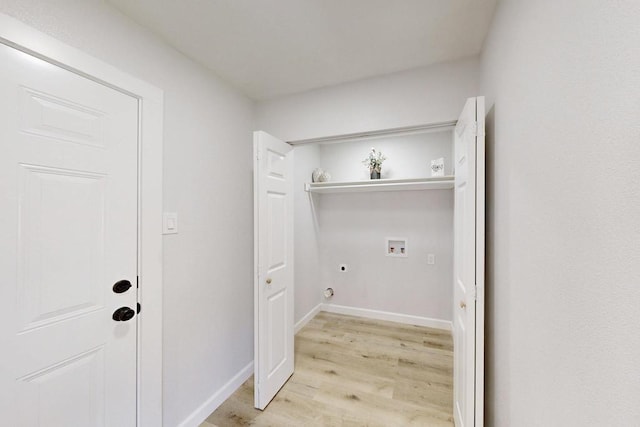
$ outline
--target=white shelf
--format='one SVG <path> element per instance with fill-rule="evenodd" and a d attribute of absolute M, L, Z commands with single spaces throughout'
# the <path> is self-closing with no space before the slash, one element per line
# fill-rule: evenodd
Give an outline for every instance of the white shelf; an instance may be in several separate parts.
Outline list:
<path fill-rule="evenodd" d="M 452 189 L 454 186 L 454 176 L 439 177 L 408 179 L 383 179 L 362 181 L 309 183 L 305 184 L 305 190 L 309 192 L 318 193 L 332 193 L 365 192 L 397 191 L 418 190 L 435 190 Z"/>

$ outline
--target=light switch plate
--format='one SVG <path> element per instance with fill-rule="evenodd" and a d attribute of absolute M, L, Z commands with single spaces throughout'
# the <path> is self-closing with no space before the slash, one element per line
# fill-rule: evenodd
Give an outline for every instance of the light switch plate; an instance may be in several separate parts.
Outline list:
<path fill-rule="evenodd" d="M 178 217 L 177 213 L 173 212 L 164 212 L 163 215 L 163 234 L 178 234 Z"/>

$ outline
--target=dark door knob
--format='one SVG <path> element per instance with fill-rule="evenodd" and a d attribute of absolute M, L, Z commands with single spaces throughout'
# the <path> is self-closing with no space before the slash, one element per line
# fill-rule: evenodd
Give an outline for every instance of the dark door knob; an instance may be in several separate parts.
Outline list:
<path fill-rule="evenodd" d="M 113 292 L 118 294 L 126 292 L 126 291 L 132 287 L 131 282 L 128 280 L 120 280 L 113 285 Z"/>
<path fill-rule="evenodd" d="M 132 309 L 128 307 L 121 307 L 114 311 L 112 318 L 116 321 L 127 321 L 134 317 L 135 313 L 136 312 Z"/>

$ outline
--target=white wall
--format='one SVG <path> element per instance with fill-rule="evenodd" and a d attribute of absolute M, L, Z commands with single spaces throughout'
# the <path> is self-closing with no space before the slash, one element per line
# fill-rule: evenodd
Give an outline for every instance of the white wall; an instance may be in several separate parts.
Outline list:
<path fill-rule="evenodd" d="M 180 233 L 164 238 L 164 426 L 175 426 L 183 420 L 253 359 L 252 228 L 252 193 L 251 132 L 253 128 L 252 103 L 209 72 L 172 49 L 99 0 L 0 0 L 0 11 L 13 16 L 36 28 L 163 89 L 165 94 L 164 158 L 164 205 L 166 210 L 178 212 Z"/>
<path fill-rule="evenodd" d="M 408 135 L 389 136 L 331 144 L 324 144 L 320 146 L 320 166 L 326 171 L 330 173 L 332 181 L 354 181 L 370 179 L 369 169 L 361 163 L 368 155 L 372 147 L 384 154 L 387 158 L 383 163 L 381 171 L 383 179 L 421 178 L 431 176 L 431 161 L 441 157 L 445 160 L 445 175 L 452 175 L 453 135 L 451 130 Z"/>
<path fill-rule="evenodd" d="M 453 234 L 453 195 L 451 190 L 331 194 L 322 195 L 322 206 L 320 210 L 321 268 L 321 288 L 332 287 L 336 293 L 329 303 L 333 304 L 450 321 L 452 308 Z M 389 237 L 408 238 L 407 258 L 386 256 L 385 240 Z M 427 254 L 435 254 L 436 265 L 427 265 Z M 344 273 L 339 271 L 338 264 L 347 264 L 348 270 Z"/>
<path fill-rule="evenodd" d="M 333 287 L 335 294 L 328 303 L 447 321 L 451 321 L 453 270 L 453 194 L 451 190 L 369 193 L 327 194 L 315 196 L 322 200 L 318 211 L 321 248 L 321 288 Z M 430 159 L 446 156 L 447 173 L 451 171 L 452 133 L 445 131 L 322 145 L 320 149 L 320 165 L 332 174 L 332 181 L 369 180 L 369 171 L 361 162 L 373 146 L 387 156 L 382 168 L 382 178 L 413 178 L 430 176 Z M 408 238 L 407 258 L 387 256 L 385 244 L 389 237 Z M 435 254 L 436 265 L 427 265 L 427 254 Z M 340 272 L 339 264 L 348 264 L 347 272 Z"/>
<path fill-rule="evenodd" d="M 473 58 L 399 73 L 392 74 L 324 88 L 259 103 L 256 111 L 258 127 L 286 141 L 334 135 L 456 120 L 467 98 L 477 95 L 478 61 Z"/>
<path fill-rule="evenodd" d="M 316 90 L 259 103 L 256 112 L 258 127 L 285 141 L 456 120 L 467 98 L 477 95 L 478 60 L 473 58 L 415 70 L 372 78 Z M 413 229 L 394 229 L 398 232 L 412 235 L 435 235 L 431 225 L 434 221 L 426 216 L 418 218 L 417 211 L 423 212 L 433 202 L 453 205 L 447 196 L 431 194 L 398 203 L 396 208 L 405 218 L 412 217 Z M 448 271 L 451 260 L 446 257 L 447 250 L 439 243 L 443 237 L 437 237 L 422 246 L 418 245 L 415 257 L 404 261 L 414 265 L 413 272 L 421 269 L 425 282 L 445 282 L 427 278 L 428 273 L 441 269 Z M 360 305 L 381 310 L 397 310 L 431 317 L 450 318 L 450 312 L 440 312 L 432 307 L 443 307 L 451 304 L 438 304 L 422 306 L 402 306 L 401 302 L 388 305 L 378 304 L 382 296 L 378 296 Z M 310 165 L 307 174 L 320 165 L 333 174 L 333 180 L 355 173 L 358 180 L 366 176 L 366 170 L 360 163 L 360 155 L 363 159 L 371 145 L 380 144 L 379 140 L 362 143 L 366 150 L 360 154 L 353 153 L 353 167 L 344 168 L 325 164 Z M 424 152 L 402 167 L 395 167 L 391 156 L 382 171 L 400 178 L 408 170 L 414 171 L 425 170 L 423 176 L 428 176 L 427 166 L 432 154 Z M 317 257 L 317 247 L 298 245 L 296 249 L 296 260 L 310 260 Z M 325 196 L 313 196 L 322 206 L 323 212 L 325 206 L 345 205 L 338 201 L 341 196 Z M 438 254 L 436 267 L 426 271 L 422 263 L 428 250 Z M 297 203 L 296 222 L 309 224 L 309 213 Z M 315 297 L 311 297 L 303 307 L 296 295 L 296 320 L 300 319 Z M 357 201 L 352 204 L 348 221 L 355 224 L 361 222 L 357 212 L 360 208 Z M 340 283 L 331 277 L 334 267 L 320 283 L 319 293 L 330 283 Z M 344 259 L 339 251 L 334 254 L 321 254 L 327 265 L 335 265 L 334 255 Z M 342 300 L 349 292 L 341 292 L 333 303 L 351 304 L 352 299 Z M 442 289 L 432 290 L 430 294 L 425 294 L 428 288 L 423 288 L 423 294 L 428 301 Z M 340 227 L 340 221 L 325 217 L 325 227 L 334 224 Z M 363 263 L 364 257 L 352 258 L 354 268 Z M 390 210 L 384 208 L 378 221 L 391 214 Z M 378 229 L 372 236 L 377 242 L 382 231 Z M 388 152 L 395 155 L 393 146 L 388 146 Z M 360 291 L 367 292 L 360 281 Z M 311 289 L 311 284 L 305 284 L 303 289 Z M 330 232 L 339 233 L 339 227 Z M 387 201 L 379 205 L 388 205 Z M 447 228 L 435 227 L 439 230 Z"/>
<path fill-rule="evenodd" d="M 482 92 L 488 96 L 487 339 L 486 426 L 637 426 L 640 419 L 640 317 L 637 310 L 640 299 L 640 125 L 640 54 L 640 2 L 634 0 L 611 2 L 598 0 L 501 1 L 482 55 Z"/>
<path fill-rule="evenodd" d="M 320 165 L 320 146 L 315 144 L 294 147 L 294 245 L 295 255 L 294 270 L 295 278 L 294 301 L 294 322 L 299 322 L 321 302 L 320 257 L 317 213 L 320 208 L 321 199 L 304 190 L 304 183 L 310 182 L 313 170 Z"/>

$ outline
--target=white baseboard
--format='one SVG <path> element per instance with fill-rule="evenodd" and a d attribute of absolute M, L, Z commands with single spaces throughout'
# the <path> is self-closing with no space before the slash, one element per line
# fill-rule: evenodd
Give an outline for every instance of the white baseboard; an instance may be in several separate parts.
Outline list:
<path fill-rule="evenodd" d="M 400 323 L 427 327 L 451 331 L 453 322 L 445 320 L 396 313 L 376 310 L 329 304 L 324 303 L 321 310 L 327 312 L 361 317 L 379 320 L 391 321 Z"/>
<path fill-rule="evenodd" d="M 253 374 L 254 368 L 253 360 L 209 398 L 191 414 L 178 426 L 182 427 L 197 427 L 228 398 Z"/>
<path fill-rule="evenodd" d="M 324 304 L 320 303 L 295 324 L 294 329 L 294 333 L 296 334 L 314 317 L 321 311 L 323 305 Z"/>

